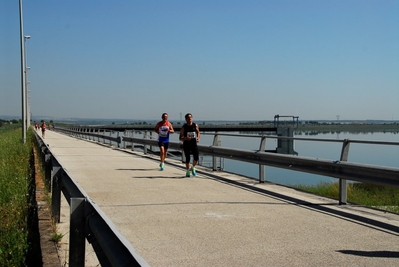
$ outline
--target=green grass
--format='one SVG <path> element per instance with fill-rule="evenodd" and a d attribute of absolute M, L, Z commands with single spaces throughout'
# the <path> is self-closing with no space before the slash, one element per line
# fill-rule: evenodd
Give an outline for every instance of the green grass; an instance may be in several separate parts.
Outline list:
<path fill-rule="evenodd" d="M 0 135 L 0 266 L 25 266 L 25 258 L 29 245 L 27 240 L 28 234 L 28 217 L 30 198 L 30 181 L 31 177 L 30 158 L 32 149 L 33 131 L 28 131 L 26 144 L 22 144 L 22 133 L 21 129 L 16 130 L 11 127 L 5 129 L 3 124 L 3 129 Z"/>
<path fill-rule="evenodd" d="M 380 209 L 399 214 L 399 188 L 394 188 L 364 183 L 348 183 L 348 202 L 367 206 Z M 339 183 L 321 183 L 315 186 L 297 185 L 295 187 L 308 192 L 337 199 L 339 198 Z"/>
<path fill-rule="evenodd" d="M 22 123 L 12 123 L 14 124 L 5 123 L 3 122 L 0 127 L 0 136 L 5 133 L 11 131 L 19 129 L 22 127 Z M 22 137 L 22 131 L 21 133 L 21 139 Z"/>
<path fill-rule="evenodd" d="M 52 236 L 51 240 L 56 243 L 59 243 L 61 240 L 65 235 L 66 234 L 62 234 L 60 233 L 54 232 L 52 235 Z"/>

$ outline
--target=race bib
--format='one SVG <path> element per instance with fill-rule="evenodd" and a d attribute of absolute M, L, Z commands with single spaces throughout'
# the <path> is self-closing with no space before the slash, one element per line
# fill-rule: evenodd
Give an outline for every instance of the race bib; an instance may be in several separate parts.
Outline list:
<path fill-rule="evenodd" d="M 196 138 L 196 132 L 187 132 L 187 137 L 194 138 Z"/>
<path fill-rule="evenodd" d="M 159 128 L 159 136 L 164 137 L 166 137 L 167 136 L 169 131 L 169 127 L 167 126 L 163 126 Z"/>

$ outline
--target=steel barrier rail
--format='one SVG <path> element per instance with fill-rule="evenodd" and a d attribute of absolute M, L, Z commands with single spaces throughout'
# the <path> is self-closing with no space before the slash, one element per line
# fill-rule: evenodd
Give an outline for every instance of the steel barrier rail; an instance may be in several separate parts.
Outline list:
<path fill-rule="evenodd" d="M 100 134 L 92 132 L 79 132 L 80 135 L 84 135 L 86 136 L 93 137 L 93 141 L 95 136 L 96 137 L 97 137 L 99 142 L 100 137 L 101 139 L 102 137 L 104 144 L 105 142 L 105 140 L 109 140 L 110 142 L 114 142 L 118 144 L 118 148 L 121 141 L 121 137 L 119 136 L 115 137 L 109 136 L 105 136 L 105 134 Z M 63 129 L 62 130 L 62 131 L 66 131 L 72 133 L 74 133 L 74 131 Z M 101 130 L 100 128 L 99 132 Z"/>
<path fill-rule="evenodd" d="M 105 214 L 74 181 L 58 161 L 51 151 L 37 133 L 35 133 L 38 146 L 42 152 L 42 156 L 46 160 L 42 162 L 51 175 L 52 211 L 52 220 L 59 222 L 61 205 L 61 192 L 63 193 L 70 207 L 70 228 L 69 232 L 70 236 L 69 249 L 69 266 L 81 267 L 85 267 L 85 253 L 86 245 L 85 240 L 91 243 L 99 261 L 102 266 L 149 266 L 149 264 L 140 256 L 129 242 L 119 231 L 109 218 Z"/>
<path fill-rule="evenodd" d="M 337 143 L 342 143 L 341 155 L 339 159 L 342 163 L 348 160 L 350 144 L 353 143 L 363 144 L 384 145 L 390 145 L 399 146 L 399 142 L 376 141 L 356 140 L 352 140 L 346 139 L 342 140 L 330 139 L 310 138 L 292 137 L 285 136 L 261 135 L 263 136 L 255 135 L 238 134 L 218 133 L 215 134 L 209 133 L 201 133 L 204 135 L 214 135 L 216 138 L 220 136 L 248 137 L 257 138 L 261 138 L 259 149 L 259 151 L 265 151 L 265 147 L 266 139 L 273 139 L 291 141 L 299 140 L 302 141 L 311 141 Z M 339 180 L 339 204 L 347 204 L 347 179 L 338 178 Z M 263 183 L 265 174 L 264 169 L 264 165 L 259 165 L 259 181 Z"/>
<path fill-rule="evenodd" d="M 385 145 L 399 145 L 397 142 L 368 141 L 356 140 L 316 139 L 276 136 L 243 135 L 220 133 L 215 133 L 214 145 L 208 146 L 198 145 L 201 154 L 211 156 L 215 159 L 217 157 L 259 164 L 259 182 L 264 183 L 264 166 L 269 166 L 315 174 L 331 177 L 339 179 L 339 204 L 347 204 L 347 187 L 346 180 L 350 180 L 394 187 L 399 187 L 399 168 L 379 166 L 373 165 L 347 162 L 350 143 L 380 144 Z M 266 138 L 312 141 L 337 142 L 342 143 L 342 147 L 340 160 L 330 160 L 299 156 L 288 155 L 264 152 Z M 256 151 L 237 149 L 219 147 L 217 140 L 219 135 L 245 137 L 256 137 L 261 138 L 260 149 Z M 120 141 L 132 143 L 132 150 L 134 150 L 133 142 L 144 145 L 144 153 L 147 153 L 147 146 L 158 146 L 157 140 L 144 138 L 127 137 L 123 136 Z M 177 150 L 181 150 L 181 143 L 174 142 L 170 142 L 169 147 Z M 84 134 L 84 133 L 66 129 L 60 130 L 72 134 Z M 100 134 L 98 138 L 109 138 Z M 214 159 L 213 170 L 217 170 Z M 91 133 L 90 136 L 96 135 Z"/>
<path fill-rule="evenodd" d="M 389 167 L 384 167 L 373 165 L 348 162 L 335 160 L 319 159 L 308 157 L 279 154 L 267 152 L 246 150 L 202 145 L 198 145 L 200 153 L 203 154 L 236 160 L 287 169 L 337 178 L 383 185 L 395 187 L 399 187 L 399 168 Z M 146 145 L 158 145 L 156 140 L 136 138 L 129 138 L 123 137 L 124 141 L 139 143 Z M 180 149 L 180 143 L 170 141 L 169 146 L 171 148 Z"/>
<path fill-rule="evenodd" d="M 223 133 L 217 132 L 213 133 L 205 132 L 201 132 L 201 135 L 209 135 L 216 136 L 214 135 L 222 136 L 243 137 L 256 138 L 260 138 L 264 137 L 270 139 L 278 139 L 289 140 L 306 141 L 329 142 L 341 143 L 346 140 L 328 139 L 313 138 L 293 137 L 282 136 L 270 135 L 262 135 L 240 134 Z M 64 128 L 57 128 L 54 130 L 77 135 L 83 135 L 109 140 L 118 143 L 122 142 L 124 140 L 119 140 L 124 137 L 116 137 L 106 136 L 103 134 L 99 134 L 103 129 L 96 129 L 97 133 L 93 132 L 86 132 L 89 128 L 73 128 L 73 130 Z M 356 140 L 355 140 L 349 140 L 350 143 L 366 144 L 387 145 L 394 145 L 399 146 L 399 142 L 381 141 Z M 144 131 L 139 129 L 138 131 Z"/>
<path fill-rule="evenodd" d="M 308 157 L 279 154 L 258 151 L 254 152 L 246 150 L 224 148 L 220 147 L 214 147 L 198 146 L 203 153 L 215 155 L 221 157 L 253 163 L 304 172 L 361 182 L 368 182 L 376 184 L 386 185 L 395 187 L 399 187 L 399 168 L 389 167 L 384 167 L 372 165 L 322 159 L 317 159 Z"/>
<path fill-rule="evenodd" d="M 346 140 L 328 139 L 313 138 L 293 137 L 282 136 L 268 135 L 264 135 L 265 138 L 274 139 L 294 140 L 301 141 L 307 141 L 326 142 L 330 142 L 341 143 Z M 395 145 L 399 146 L 399 142 L 381 141 L 356 140 L 355 140 L 350 139 L 350 143 L 368 144 L 389 145 Z M 223 133 L 201 133 L 201 135 L 213 135 L 226 136 L 239 137 L 262 138 L 263 136 L 263 135 L 240 134 Z"/>

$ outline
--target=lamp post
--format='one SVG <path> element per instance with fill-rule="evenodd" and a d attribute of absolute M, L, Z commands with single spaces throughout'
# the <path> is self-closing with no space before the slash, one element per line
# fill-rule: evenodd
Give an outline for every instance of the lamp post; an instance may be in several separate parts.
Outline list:
<path fill-rule="evenodd" d="M 26 129 L 28 129 L 30 125 L 30 99 L 28 87 L 29 82 L 28 79 L 28 72 L 30 69 L 30 67 L 27 67 L 27 57 L 26 40 L 31 38 L 32 37 L 28 35 L 24 35 L 24 40 L 25 66 L 25 93 L 26 99 L 25 97 L 26 105 L 25 103 L 26 109 Z"/>
<path fill-rule="evenodd" d="M 22 141 L 24 145 L 26 142 L 26 96 L 25 92 L 26 82 L 26 78 L 25 71 L 26 73 L 25 64 L 25 46 L 24 44 L 25 40 L 23 32 L 23 21 L 22 4 L 22 0 L 19 0 L 19 5 L 20 27 L 20 37 L 21 59 L 21 84 L 22 106 Z"/>

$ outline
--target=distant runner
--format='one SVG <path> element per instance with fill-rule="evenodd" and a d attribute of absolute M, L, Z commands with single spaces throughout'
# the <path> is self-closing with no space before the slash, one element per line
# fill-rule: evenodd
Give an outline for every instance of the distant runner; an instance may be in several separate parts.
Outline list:
<path fill-rule="evenodd" d="M 41 125 L 42 136 L 43 140 L 45 138 L 46 124 L 44 121 Z"/>

